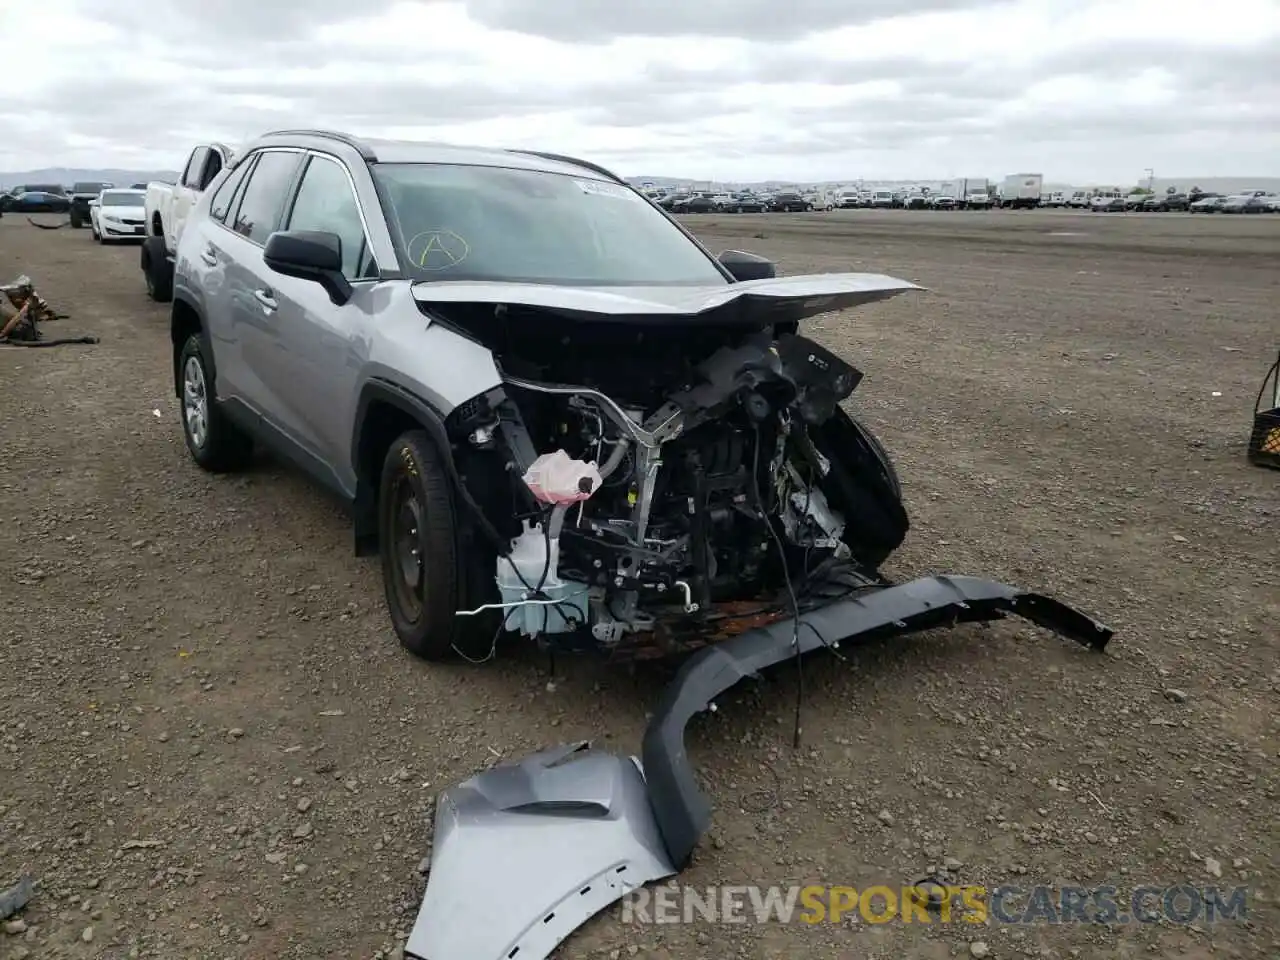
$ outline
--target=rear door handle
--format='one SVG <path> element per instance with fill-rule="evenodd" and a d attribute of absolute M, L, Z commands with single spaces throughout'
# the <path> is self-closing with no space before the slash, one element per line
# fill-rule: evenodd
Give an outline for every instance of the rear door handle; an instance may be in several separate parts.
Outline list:
<path fill-rule="evenodd" d="M 271 291 L 267 289 L 259 289 L 254 291 L 253 296 L 267 313 L 271 313 L 275 312 L 278 306 L 277 302 L 272 295 Z"/>

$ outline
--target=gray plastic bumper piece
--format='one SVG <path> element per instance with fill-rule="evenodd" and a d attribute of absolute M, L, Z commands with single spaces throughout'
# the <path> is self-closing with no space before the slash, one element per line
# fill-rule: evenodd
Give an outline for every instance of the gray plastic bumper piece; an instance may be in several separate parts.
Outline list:
<path fill-rule="evenodd" d="M 802 615 L 797 643 L 794 617 L 748 631 L 691 655 L 666 689 L 644 736 L 642 755 L 655 816 L 673 865 L 683 870 L 710 821 L 711 805 L 699 788 L 684 745 L 685 727 L 695 714 L 707 710 L 713 699 L 745 678 L 792 657 L 839 643 L 903 635 L 935 627 L 996 620 L 1013 613 L 1099 652 L 1106 649 L 1113 630 L 1053 598 L 989 580 L 967 576 L 929 576 L 835 602 Z"/>
<path fill-rule="evenodd" d="M 429 883 L 406 948 L 407 956 L 421 960 L 543 960 L 577 928 L 630 891 L 676 873 L 657 828 L 639 761 L 590 751 L 586 742 L 557 747 L 513 764 L 495 767 L 444 791 L 438 799 Z"/>

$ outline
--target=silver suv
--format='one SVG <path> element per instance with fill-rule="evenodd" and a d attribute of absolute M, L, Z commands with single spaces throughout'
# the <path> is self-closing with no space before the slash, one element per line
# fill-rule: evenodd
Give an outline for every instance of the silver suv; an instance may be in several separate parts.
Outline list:
<path fill-rule="evenodd" d="M 370 141 L 322 131 L 286 131 L 259 138 L 203 192 L 185 225 L 176 253 L 171 327 L 174 378 L 188 450 L 201 467 L 220 472 L 245 466 L 256 442 L 289 458 L 352 505 L 357 554 L 380 554 L 390 618 L 403 645 L 425 658 L 488 656 L 504 629 L 556 649 L 589 647 L 628 657 L 678 654 L 757 627 L 779 657 L 804 647 L 799 621 L 832 644 L 874 628 L 864 595 L 888 588 L 877 569 L 905 538 L 909 526 L 894 465 L 877 439 L 842 406 L 862 377 L 849 363 L 798 332 L 805 318 L 894 296 L 915 286 L 883 275 L 844 273 L 778 278 L 771 262 L 743 251 L 713 255 L 649 199 L 600 166 L 551 154 Z M 959 587 L 942 579 L 884 595 L 890 623 L 907 630 L 914 615 L 935 616 Z"/>

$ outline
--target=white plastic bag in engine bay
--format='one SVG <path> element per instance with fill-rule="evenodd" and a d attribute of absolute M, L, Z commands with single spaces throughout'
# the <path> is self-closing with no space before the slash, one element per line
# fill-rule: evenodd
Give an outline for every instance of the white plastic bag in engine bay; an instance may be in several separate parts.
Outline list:
<path fill-rule="evenodd" d="M 570 504 L 588 499 L 600 486 L 602 477 L 596 464 L 573 459 L 561 448 L 553 452 L 541 455 L 530 465 L 523 478 L 535 497 L 542 502 L 552 504 Z"/>

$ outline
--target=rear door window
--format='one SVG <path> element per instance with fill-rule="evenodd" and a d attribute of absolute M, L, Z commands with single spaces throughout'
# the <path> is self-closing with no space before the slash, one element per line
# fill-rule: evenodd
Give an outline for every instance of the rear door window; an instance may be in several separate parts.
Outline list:
<path fill-rule="evenodd" d="M 233 231 L 260 245 L 264 245 L 270 234 L 276 230 L 302 155 L 296 151 L 269 150 L 261 153 L 244 189 L 231 226 Z"/>
<path fill-rule="evenodd" d="M 224 223 L 235 199 L 238 189 L 252 166 L 252 161 L 246 161 L 234 170 L 219 187 L 211 201 L 210 216 L 219 222 Z"/>

